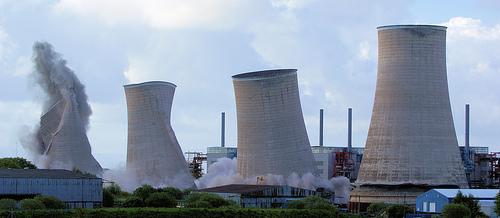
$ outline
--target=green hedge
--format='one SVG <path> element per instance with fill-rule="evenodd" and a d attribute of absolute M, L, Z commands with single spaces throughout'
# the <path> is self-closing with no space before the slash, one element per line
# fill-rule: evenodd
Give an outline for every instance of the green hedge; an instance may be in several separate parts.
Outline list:
<path fill-rule="evenodd" d="M 14 217 L 19 218 L 59 218 L 74 217 L 97 218 L 105 217 L 114 218 L 155 218 L 159 217 L 172 218 L 190 218 L 194 217 L 205 218 L 251 218 L 255 217 L 274 218 L 312 218 L 316 217 L 320 218 L 333 217 L 340 217 L 338 213 L 333 212 L 329 210 L 289 209 L 245 209 L 241 208 L 235 209 L 223 209 L 179 208 L 103 208 L 99 209 L 86 209 L 64 210 L 43 210 L 21 211 L 15 211 Z M 9 215 L 7 211 L 0 213 L 0 217 L 6 217 Z"/>

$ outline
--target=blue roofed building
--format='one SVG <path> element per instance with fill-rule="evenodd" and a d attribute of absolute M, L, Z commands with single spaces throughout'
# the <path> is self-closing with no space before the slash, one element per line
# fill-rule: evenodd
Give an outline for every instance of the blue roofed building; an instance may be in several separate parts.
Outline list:
<path fill-rule="evenodd" d="M 418 196 L 416 200 L 416 211 L 420 213 L 441 213 L 444 206 L 451 203 L 459 191 L 466 196 L 472 195 L 474 199 L 478 201 L 481 208 L 481 211 L 490 217 L 498 217 L 494 211 L 495 204 L 494 201 L 499 189 L 432 189 Z"/>

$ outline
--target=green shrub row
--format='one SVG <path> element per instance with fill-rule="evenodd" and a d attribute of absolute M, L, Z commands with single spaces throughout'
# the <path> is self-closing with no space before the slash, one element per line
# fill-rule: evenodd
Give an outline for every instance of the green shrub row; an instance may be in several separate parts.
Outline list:
<path fill-rule="evenodd" d="M 160 217 L 171 218 L 190 218 L 194 217 L 201 218 L 255 218 L 259 217 L 270 218 L 315 218 L 340 217 L 338 213 L 332 212 L 331 210 L 313 209 L 255 209 L 233 208 L 224 209 L 220 208 L 212 209 L 190 208 L 103 208 L 99 209 L 86 209 L 64 210 L 43 210 L 21 211 L 15 211 L 11 214 L 8 212 L 0 212 L 0 217 L 9 217 L 10 214 L 17 218 L 59 218 L 74 217 L 97 218 L 156 218 Z"/>

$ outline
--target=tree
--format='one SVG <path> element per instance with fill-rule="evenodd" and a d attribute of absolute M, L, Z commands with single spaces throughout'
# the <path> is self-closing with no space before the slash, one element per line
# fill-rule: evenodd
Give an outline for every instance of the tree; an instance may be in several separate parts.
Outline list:
<path fill-rule="evenodd" d="M 105 207 L 113 207 L 114 205 L 115 197 L 109 189 L 105 188 L 103 190 L 103 201 L 102 206 Z"/>
<path fill-rule="evenodd" d="M 209 193 L 192 193 L 187 196 L 185 203 L 186 203 L 186 207 L 191 208 L 216 208 L 235 205 L 234 201 L 227 200 L 217 195 Z"/>
<path fill-rule="evenodd" d="M 24 199 L 20 201 L 20 208 L 26 210 L 30 210 L 45 209 L 45 205 L 40 201 L 35 199 Z"/>
<path fill-rule="evenodd" d="M 180 200 L 183 198 L 184 194 L 182 190 L 172 187 L 167 187 L 165 188 L 160 188 L 156 190 L 159 192 L 161 192 L 166 193 L 174 197 L 175 199 Z"/>
<path fill-rule="evenodd" d="M 19 157 L 9 157 L 7 158 L 0 158 L 0 168 L 22 169 L 37 169 L 37 167 L 29 161 L 23 158 Z"/>
<path fill-rule="evenodd" d="M 143 207 L 145 206 L 144 201 L 140 198 L 136 196 L 130 196 L 126 198 L 122 205 L 122 206 L 127 208 L 134 207 Z"/>
<path fill-rule="evenodd" d="M 408 213 L 412 211 L 412 209 L 405 205 L 400 205 L 394 204 L 396 205 L 391 205 L 385 208 L 385 215 L 389 217 L 393 217 L 397 218 L 401 217 L 405 217 L 406 213 Z"/>
<path fill-rule="evenodd" d="M 457 204 L 461 204 L 468 208 L 470 211 L 472 217 L 482 217 L 486 216 L 485 214 L 480 211 L 480 207 L 478 201 L 474 199 L 473 195 L 464 196 L 466 195 L 464 195 L 459 191 L 453 200 L 452 203 Z"/>
<path fill-rule="evenodd" d="M 368 214 L 370 214 L 372 216 L 377 217 L 375 216 L 380 216 L 385 210 L 389 205 L 384 203 L 373 203 L 369 205 L 367 209 Z"/>
<path fill-rule="evenodd" d="M 0 210 L 13 210 L 17 209 L 16 202 L 16 201 L 12 199 L 4 198 L 5 199 L 0 199 Z"/>
<path fill-rule="evenodd" d="M 135 190 L 134 189 L 133 195 L 141 199 L 144 201 L 149 197 L 149 195 L 155 192 L 157 190 L 150 185 L 148 185 L 146 184 L 139 187 Z"/>
<path fill-rule="evenodd" d="M 467 207 L 462 204 L 457 204 L 453 203 L 445 206 L 444 207 L 442 211 L 442 217 L 445 218 L 467 218 L 471 217 L 471 212 Z"/>
<path fill-rule="evenodd" d="M 172 208 L 177 206 L 177 202 L 175 198 L 171 195 L 167 193 L 163 192 L 156 192 L 158 193 L 153 193 L 149 195 L 149 196 L 145 201 L 146 206 L 151 207 L 163 207 Z"/>
<path fill-rule="evenodd" d="M 112 183 L 112 184 L 106 187 L 103 188 L 105 189 L 111 194 L 115 196 L 122 194 L 122 190 L 120 186 L 118 184 L 114 183 Z"/>
<path fill-rule="evenodd" d="M 495 204 L 495 208 L 494 209 L 496 214 L 500 214 L 500 192 L 498 192 L 496 196 Z"/>
<path fill-rule="evenodd" d="M 305 198 L 304 199 L 291 201 L 288 205 L 288 208 L 293 209 L 323 209 L 336 210 L 336 208 L 327 200 L 322 198 L 318 196 L 309 196 Z"/>
<path fill-rule="evenodd" d="M 62 201 L 54 197 L 50 196 L 36 196 L 34 199 L 39 201 L 42 202 L 46 209 L 64 209 L 66 208 L 66 204 Z"/>

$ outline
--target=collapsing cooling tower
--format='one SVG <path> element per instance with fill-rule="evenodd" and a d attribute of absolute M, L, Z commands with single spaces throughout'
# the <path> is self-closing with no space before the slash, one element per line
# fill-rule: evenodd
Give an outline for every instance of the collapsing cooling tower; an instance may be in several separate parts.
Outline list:
<path fill-rule="evenodd" d="M 173 98 L 176 86 L 172 83 L 157 81 L 136 84 L 124 85 L 127 103 L 128 121 L 127 170 L 136 176 L 140 183 L 147 183 L 151 185 L 163 185 L 174 186 L 180 188 L 187 188 L 194 187 L 194 181 L 188 169 L 188 166 L 170 123 L 171 111 Z"/>
<path fill-rule="evenodd" d="M 398 203 L 411 203 L 415 201 L 415 196 L 419 193 L 433 187 L 468 187 L 460 155 L 452 115 L 448 90 L 446 64 L 446 27 L 425 25 L 397 25 L 378 27 L 378 69 L 376 89 L 374 104 L 369 131 L 357 182 L 358 187 L 350 198 L 352 202 L 371 202 L 382 201 Z"/>
<path fill-rule="evenodd" d="M 239 74 L 232 77 L 235 91 L 237 111 L 238 163 L 238 173 L 244 177 L 259 176 L 269 174 L 288 176 L 294 172 L 299 174 L 315 173 L 315 167 L 301 109 L 297 79 L 296 69 L 280 69 Z"/>
<path fill-rule="evenodd" d="M 51 45 L 45 42 L 41 43 L 37 42 L 34 46 L 34 59 L 36 66 L 36 72 L 37 82 L 41 87 L 47 96 L 45 100 L 46 113 L 43 114 L 40 121 L 40 126 L 37 132 L 37 146 L 39 147 L 34 149 L 42 156 L 44 160 L 41 167 L 51 169 L 66 169 L 70 170 L 77 169 L 81 171 L 99 175 L 102 173 L 102 168 L 92 155 L 89 141 L 86 134 L 89 117 L 91 113 L 90 104 L 88 106 L 87 97 L 84 91 L 84 87 L 73 72 L 66 66 L 66 62 L 53 50 Z"/>

